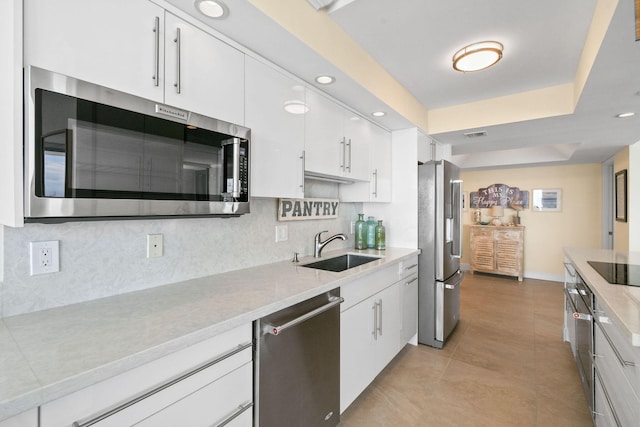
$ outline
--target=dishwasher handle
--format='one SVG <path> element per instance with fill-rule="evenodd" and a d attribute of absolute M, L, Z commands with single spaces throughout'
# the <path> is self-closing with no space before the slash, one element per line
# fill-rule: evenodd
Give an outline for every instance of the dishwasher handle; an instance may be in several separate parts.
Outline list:
<path fill-rule="evenodd" d="M 302 315 L 290 321 L 279 326 L 276 326 L 268 324 L 265 325 L 264 330 L 265 332 L 275 336 L 279 335 L 282 331 L 286 329 L 294 326 L 320 314 L 344 302 L 344 298 L 341 297 L 331 296 L 328 303 Z"/>

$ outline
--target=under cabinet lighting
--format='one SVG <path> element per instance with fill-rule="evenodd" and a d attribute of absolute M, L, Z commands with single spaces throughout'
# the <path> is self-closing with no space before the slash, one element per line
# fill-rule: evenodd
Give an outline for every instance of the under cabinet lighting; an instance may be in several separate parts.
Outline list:
<path fill-rule="evenodd" d="M 218 19 L 224 18 L 228 13 L 228 9 L 222 1 L 218 0 L 196 0 L 195 5 L 198 11 L 208 17 Z"/>

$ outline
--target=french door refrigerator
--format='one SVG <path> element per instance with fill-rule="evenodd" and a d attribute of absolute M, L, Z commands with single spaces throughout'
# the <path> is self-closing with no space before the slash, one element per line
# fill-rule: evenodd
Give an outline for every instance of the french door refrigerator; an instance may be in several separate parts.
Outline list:
<path fill-rule="evenodd" d="M 428 162 L 418 166 L 418 246 L 421 250 L 419 257 L 419 309 L 418 342 L 441 349 L 457 324 L 460 312 L 460 284 L 464 275 L 460 270 L 460 260 L 462 253 L 462 208 L 463 196 L 459 168 L 450 162 L 442 160 Z"/>

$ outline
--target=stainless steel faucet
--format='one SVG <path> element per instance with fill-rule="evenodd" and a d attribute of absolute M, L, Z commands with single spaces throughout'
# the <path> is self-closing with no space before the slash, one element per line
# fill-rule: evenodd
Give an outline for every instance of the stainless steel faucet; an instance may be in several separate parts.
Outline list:
<path fill-rule="evenodd" d="M 321 234 L 328 231 L 324 230 L 316 234 L 314 240 L 314 257 L 316 258 L 320 257 L 323 249 L 327 244 L 336 239 L 347 240 L 347 236 L 342 233 L 336 234 L 330 237 L 324 241 L 321 241 Z"/>

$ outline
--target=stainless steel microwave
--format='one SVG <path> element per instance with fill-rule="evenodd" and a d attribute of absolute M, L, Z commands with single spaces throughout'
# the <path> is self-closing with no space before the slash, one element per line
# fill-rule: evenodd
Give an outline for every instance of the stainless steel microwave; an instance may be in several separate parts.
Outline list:
<path fill-rule="evenodd" d="M 249 212 L 249 177 L 250 129 L 130 95 L 34 67 L 25 69 L 25 222 L 36 222 L 147 217 L 206 216 L 214 215 L 235 216 Z"/>

